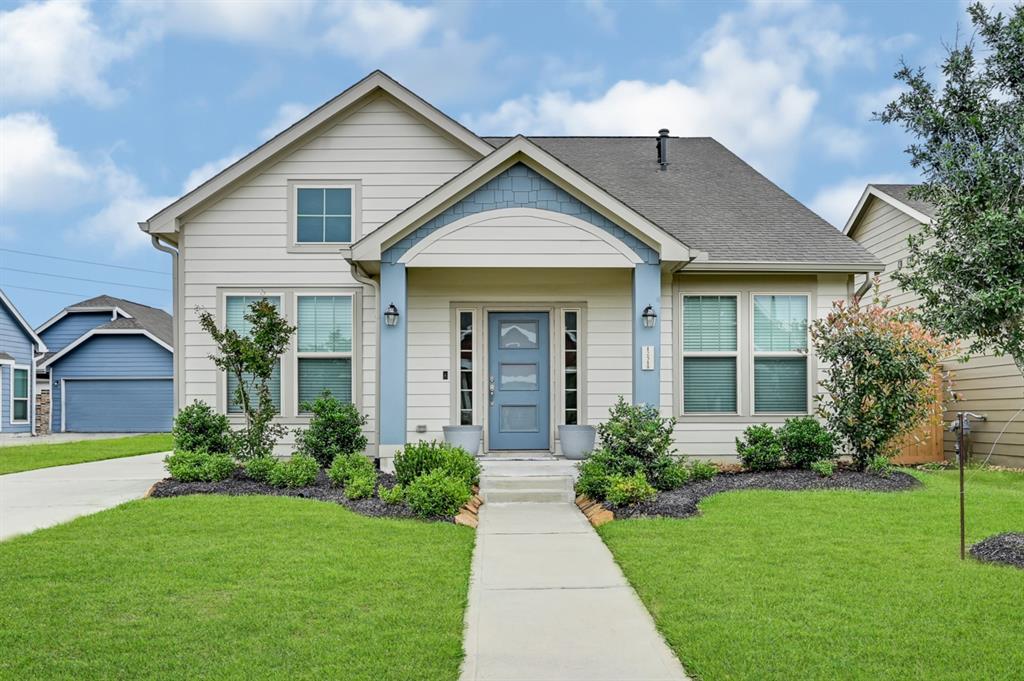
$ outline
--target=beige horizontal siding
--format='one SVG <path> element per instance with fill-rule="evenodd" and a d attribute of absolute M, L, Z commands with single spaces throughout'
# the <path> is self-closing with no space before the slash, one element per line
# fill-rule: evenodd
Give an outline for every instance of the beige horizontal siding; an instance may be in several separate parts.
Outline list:
<path fill-rule="evenodd" d="M 217 311 L 223 289 L 242 289 L 272 293 L 279 289 L 305 288 L 329 291 L 338 287 L 361 287 L 363 306 L 359 343 L 361 374 L 355 377 L 361 396 L 361 408 L 369 417 L 366 432 L 372 444 L 376 427 L 376 332 L 377 304 L 371 287 L 358 285 L 341 256 L 287 252 L 288 180 L 347 179 L 361 182 L 361 229 L 364 234 L 384 223 L 475 162 L 474 155 L 392 100 L 382 95 L 343 117 L 320 136 L 306 140 L 281 159 L 234 188 L 201 211 L 188 217 L 181 236 L 182 358 L 181 404 L 200 399 L 217 405 L 222 382 L 208 355 L 214 350 L 208 336 L 198 327 L 195 307 Z M 294 370 L 292 359 L 283 368 L 283 382 L 292 381 Z M 288 406 L 284 422 L 298 423 L 303 420 L 290 415 Z M 293 439 L 290 433 L 284 442 L 286 452 Z"/>
<path fill-rule="evenodd" d="M 990 463 L 1024 468 L 1024 413 L 1017 414 L 1024 406 L 1024 379 L 1010 357 L 997 358 L 991 355 L 980 355 L 965 363 L 949 360 L 944 367 L 954 373 L 953 389 L 964 398 L 957 402 L 947 401 L 945 419 L 947 424 L 953 421 L 957 410 L 980 412 L 987 415 L 987 421 L 972 424 L 971 451 L 978 460 L 985 460 L 991 454 Z M 909 253 L 907 237 L 920 229 L 921 223 L 887 202 L 872 197 L 850 235 L 885 263 L 887 269 L 880 275 L 882 293 L 891 296 L 891 305 L 914 306 L 920 303 L 919 297 L 902 290 L 892 277 L 902 259 L 905 263 Z M 944 448 L 948 457 L 955 454 L 955 436 L 946 429 Z M 998 433 L 1005 427 L 1006 433 L 997 441 Z M 1016 421 L 1010 421 L 1016 414 Z"/>

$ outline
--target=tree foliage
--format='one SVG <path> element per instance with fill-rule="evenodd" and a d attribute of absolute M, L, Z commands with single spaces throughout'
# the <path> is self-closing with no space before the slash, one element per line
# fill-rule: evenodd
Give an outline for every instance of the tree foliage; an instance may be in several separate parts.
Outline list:
<path fill-rule="evenodd" d="M 209 356 L 217 367 L 236 378 L 236 389 L 231 397 L 241 409 L 245 420 L 243 428 L 233 433 L 233 446 L 235 457 L 244 460 L 271 455 L 276 442 L 286 431 L 283 425 L 272 423 L 277 411 L 272 399 L 269 383 L 280 357 L 286 349 L 296 328 L 288 324 L 271 302 L 264 298 L 251 304 L 243 316 L 251 329 L 246 336 L 230 328 L 219 329 L 213 315 L 204 310 L 197 310 L 200 326 L 212 337 L 218 352 Z"/>
<path fill-rule="evenodd" d="M 817 355 L 825 364 L 821 384 L 825 397 L 818 400 L 817 411 L 833 433 L 840 437 L 857 465 L 862 469 L 878 456 L 892 456 L 900 439 L 929 418 L 941 419 L 941 402 L 935 386 L 935 377 L 939 373 L 941 359 L 953 351 L 953 347 L 928 331 L 914 319 L 911 310 L 888 307 L 888 300 L 879 298 L 876 280 L 875 295 L 869 304 L 855 298 L 851 303 L 836 301 L 827 317 L 812 322 L 811 335 Z"/>
<path fill-rule="evenodd" d="M 921 297 L 920 318 L 929 328 L 949 338 L 965 339 L 969 352 L 993 351 L 1000 355 L 1009 354 L 1024 372 L 1024 4 L 1015 4 L 1008 17 L 993 13 L 977 2 L 968 10 L 983 48 L 977 50 L 973 40 L 950 49 L 942 66 L 943 83 L 940 90 L 927 79 L 924 69 L 904 65 L 895 75 L 907 88 L 877 116 L 883 123 L 900 125 L 915 138 L 907 150 L 913 166 L 921 171 L 924 182 L 910 194 L 935 206 L 935 219 L 910 239 L 910 265 L 893 275 L 899 284 Z"/>

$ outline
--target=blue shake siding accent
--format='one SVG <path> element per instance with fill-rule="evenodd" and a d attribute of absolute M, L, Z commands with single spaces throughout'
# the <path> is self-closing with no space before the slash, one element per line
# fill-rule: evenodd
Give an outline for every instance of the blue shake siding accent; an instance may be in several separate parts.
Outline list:
<path fill-rule="evenodd" d="M 114 335 L 98 335 L 91 338 L 52 365 L 51 426 L 53 432 L 60 432 L 61 397 L 60 384 L 62 378 L 111 377 L 169 377 L 173 375 L 172 353 L 141 334 L 118 334 Z M 132 431 L 133 427 L 128 419 L 122 419 L 123 425 L 115 430 Z M 169 405 L 172 399 L 169 395 L 167 401 Z"/>
<path fill-rule="evenodd" d="M 509 168 L 390 247 L 382 255 L 382 262 L 397 263 L 402 255 L 431 233 L 466 216 L 493 210 L 509 208 L 532 208 L 548 210 L 576 217 L 602 229 L 621 241 L 633 250 L 648 264 L 658 264 L 659 258 L 658 253 L 631 234 L 551 182 L 529 167 L 520 163 Z"/>
<path fill-rule="evenodd" d="M 47 346 L 48 351 L 54 353 L 59 351 L 82 336 L 87 332 L 111 321 L 112 316 L 111 312 L 81 312 L 79 313 L 70 313 L 49 327 L 39 334 Z"/>

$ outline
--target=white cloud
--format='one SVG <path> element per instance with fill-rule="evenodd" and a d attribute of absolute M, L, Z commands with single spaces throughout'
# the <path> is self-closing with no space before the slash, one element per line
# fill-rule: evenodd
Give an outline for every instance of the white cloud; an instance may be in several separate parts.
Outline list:
<path fill-rule="evenodd" d="M 241 158 L 245 152 L 234 152 L 226 156 L 207 162 L 190 172 L 183 184 L 183 192 L 188 193 L 221 171 Z"/>
<path fill-rule="evenodd" d="M 856 108 L 859 116 L 865 121 L 872 120 L 876 112 L 881 112 L 887 104 L 893 101 L 905 90 L 904 86 L 899 84 L 895 84 L 880 90 L 863 93 L 856 98 Z"/>
<path fill-rule="evenodd" d="M 83 221 L 72 235 L 81 239 L 102 243 L 110 247 L 115 256 L 122 257 L 137 251 L 149 245 L 150 238 L 139 229 L 137 223 L 148 218 L 178 197 L 162 197 L 125 195 L 114 197 L 103 209 Z"/>
<path fill-rule="evenodd" d="M 582 6 L 585 11 L 595 22 L 602 30 L 611 33 L 615 31 L 616 25 L 616 13 L 605 0 L 584 0 Z"/>
<path fill-rule="evenodd" d="M 910 183 L 915 181 L 912 175 L 887 173 L 874 176 L 864 177 L 850 177 L 836 184 L 824 188 L 818 192 L 810 202 L 809 206 L 812 210 L 838 228 L 843 228 L 868 183 L 885 184 Z"/>
<path fill-rule="evenodd" d="M 79 0 L 51 0 L 43 3 L 30 3 L 6 12 L 0 12 L 0 97 L 23 101 L 42 101 L 69 95 L 81 97 L 97 105 L 110 105 L 116 98 L 116 94 L 103 78 L 104 72 L 113 61 L 130 56 L 135 46 L 135 39 L 112 40 L 103 35 L 95 23 L 88 7 Z"/>
<path fill-rule="evenodd" d="M 814 137 L 827 156 L 837 159 L 854 161 L 862 158 L 867 149 L 868 143 L 866 135 L 858 129 L 836 125 L 825 125 L 815 130 Z"/>
<path fill-rule="evenodd" d="M 714 27 L 699 40 L 696 52 L 676 67 L 693 75 L 686 78 L 670 78 L 662 81 L 623 80 L 592 96 L 581 97 L 568 89 L 571 85 L 505 101 L 492 111 L 466 117 L 467 124 L 479 133 L 591 135 L 613 134 L 654 135 L 661 127 L 668 127 L 674 135 L 715 137 L 765 172 L 786 172 L 798 152 L 819 99 L 818 91 L 809 83 L 812 70 L 827 74 L 844 66 L 869 64 L 874 57 L 870 44 L 863 36 L 846 33 L 844 11 L 836 5 L 755 3 L 740 11 L 723 14 Z M 857 150 L 858 141 L 853 134 L 829 141 L 835 155 L 849 157 Z"/>
<path fill-rule="evenodd" d="M 359 58 L 363 61 L 377 59 L 383 56 L 417 47 L 435 23 L 436 15 L 434 8 L 408 5 L 392 0 L 381 0 L 374 2 L 359 0 L 346 0 L 330 4 L 326 14 L 336 23 L 325 33 L 324 43 L 327 47 L 342 54 Z"/>
<path fill-rule="evenodd" d="M 14 113 L 0 118 L 0 145 L 4 151 L 0 155 L 0 204 L 10 210 L 48 210 L 62 208 L 80 201 L 89 188 L 94 177 L 73 150 L 61 146 L 56 132 L 47 119 L 37 113 Z"/>
<path fill-rule="evenodd" d="M 131 19 L 142 23 L 149 32 L 160 35 L 171 32 L 210 37 L 228 41 L 284 46 L 303 49 L 309 42 L 302 39 L 315 4 L 311 0 L 121 0 L 120 7 L 122 13 Z"/>
<path fill-rule="evenodd" d="M 310 106 L 300 103 L 291 102 L 280 105 L 273 120 L 260 132 L 260 137 L 265 140 L 270 139 L 290 126 L 305 116 L 312 110 Z"/>

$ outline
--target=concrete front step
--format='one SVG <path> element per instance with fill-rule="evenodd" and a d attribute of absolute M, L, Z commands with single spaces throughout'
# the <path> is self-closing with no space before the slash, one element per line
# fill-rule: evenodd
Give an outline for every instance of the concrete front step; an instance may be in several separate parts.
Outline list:
<path fill-rule="evenodd" d="M 501 489 L 481 490 L 481 494 L 485 504 L 502 503 L 566 503 L 573 500 L 573 492 L 568 489 L 561 490 L 551 489 L 525 489 Z"/>
<path fill-rule="evenodd" d="M 485 474 L 481 478 L 480 486 L 482 490 L 514 490 L 527 488 L 531 489 L 564 490 L 572 486 L 572 480 L 567 476 L 524 476 L 520 477 L 502 476 L 489 476 Z"/>

